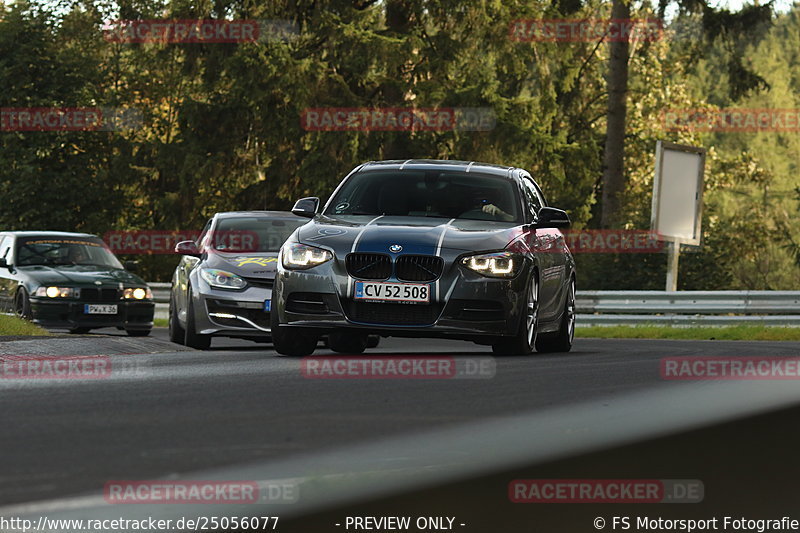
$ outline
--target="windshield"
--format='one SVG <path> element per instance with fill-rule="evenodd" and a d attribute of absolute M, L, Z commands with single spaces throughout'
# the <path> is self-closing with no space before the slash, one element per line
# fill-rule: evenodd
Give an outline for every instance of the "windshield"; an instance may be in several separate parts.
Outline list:
<path fill-rule="evenodd" d="M 308 222 L 308 219 L 281 219 L 266 217 L 253 217 L 224 218 L 219 221 L 215 231 L 206 239 L 213 239 L 212 244 L 214 249 L 223 252 L 235 253 L 246 252 L 277 252 L 289 236 L 300 226 Z"/>
<path fill-rule="evenodd" d="M 520 209 L 513 181 L 501 177 L 460 172 L 434 171 L 387 171 L 359 173 L 351 177 L 342 187 L 331 201 L 325 215 L 378 215 L 435 217 L 510 222 L 520 222 Z"/>
<path fill-rule="evenodd" d="M 64 238 L 33 237 L 18 239 L 16 254 L 16 262 L 18 266 L 48 265 L 88 265 L 119 269 L 124 268 L 113 254 L 100 239 Z"/>

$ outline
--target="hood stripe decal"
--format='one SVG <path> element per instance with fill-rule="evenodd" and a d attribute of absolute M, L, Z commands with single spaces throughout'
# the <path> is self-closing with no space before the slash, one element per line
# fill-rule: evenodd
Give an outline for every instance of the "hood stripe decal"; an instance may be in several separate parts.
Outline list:
<path fill-rule="evenodd" d="M 354 240 L 351 249 L 351 253 L 355 251 L 360 240 L 363 234 L 369 226 L 385 215 L 379 215 L 363 226 Z"/>
<path fill-rule="evenodd" d="M 369 226 L 384 216 L 385 215 L 379 215 L 363 226 L 354 240 L 351 248 L 350 253 L 355 252 L 359 242 L 363 234 Z M 348 275 L 347 291 L 346 298 L 350 297 L 352 293 L 352 285 L 353 281 L 351 276 Z"/>
<path fill-rule="evenodd" d="M 438 241 L 435 253 L 436 256 L 440 256 L 440 254 L 444 239 L 447 231 L 449 227 L 457 218 L 452 218 L 444 225 L 443 229 Z M 435 288 L 436 298 L 437 302 L 440 301 L 440 295 L 439 291 L 441 276 L 435 282 Z"/>
<path fill-rule="evenodd" d="M 437 256 L 439 256 L 443 245 L 443 241 L 448 228 L 457 218 L 451 218 L 443 227 L 442 232 L 439 238 L 436 249 L 435 254 Z"/>

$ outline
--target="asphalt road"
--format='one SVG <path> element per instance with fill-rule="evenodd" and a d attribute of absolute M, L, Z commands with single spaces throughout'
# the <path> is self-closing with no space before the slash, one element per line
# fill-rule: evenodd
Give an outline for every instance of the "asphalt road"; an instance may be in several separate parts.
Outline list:
<path fill-rule="evenodd" d="M 428 340 L 385 339 L 369 354 L 466 356 L 463 361 L 483 361 L 494 370 L 477 378 L 453 379 L 308 379 L 301 370 L 302 360 L 276 356 L 269 346 L 243 341 L 214 341 L 213 350 L 112 356 L 114 364 L 129 369 L 96 380 L 0 380 L 0 393 L 3 399 L 0 445 L 0 505 L 57 498 L 100 489 L 108 480 L 161 478 L 214 467 L 290 457 L 301 452 L 315 452 L 392 436 L 398 436 L 588 401 L 600 406 L 638 390 L 670 387 L 679 395 L 683 384 L 661 380 L 658 361 L 665 356 L 719 355 L 796 356 L 800 351 L 800 342 L 663 341 L 578 339 L 571 354 L 492 358 L 490 350 L 470 343 Z M 155 337 L 165 338 L 165 330 L 156 330 Z M 323 348 L 314 355 L 334 355 Z"/>

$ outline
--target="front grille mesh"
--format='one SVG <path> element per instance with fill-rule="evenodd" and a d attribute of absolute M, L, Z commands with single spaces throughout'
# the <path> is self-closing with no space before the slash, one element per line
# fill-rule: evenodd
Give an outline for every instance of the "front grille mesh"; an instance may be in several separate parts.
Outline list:
<path fill-rule="evenodd" d="M 372 303 L 349 300 L 344 302 L 345 312 L 348 318 L 353 321 L 367 324 L 420 326 L 433 324 L 439 316 L 441 309 L 439 305 L 406 304 L 392 303 Z"/>
<path fill-rule="evenodd" d="M 80 293 L 81 297 L 81 300 L 93 302 L 112 302 L 120 300 L 120 292 L 118 289 L 106 288 L 83 288 Z"/>
<path fill-rule="evenodd" d="M 351 253 L 346 258 L 346 267 L 349 275 L 358 279 L 364 279 L 381 280 L 386 279 L 391 275 L 392 269 L 391 259 L 388 255 L 372 253 Z"/>
<path fill-rule="evenodd" d="M 261 288 L 265 288 L 272 289 L 274 285 L 274 279 L 264 278 L 244 277 L 245 281 L 247 282 L 249 286 Z"/>
<path fill-rule="evenodd" d="M 443 266 L 443 262 L 442 258 L 436 256 L 416 255 L 405 255 L 399 257 L 396 261 L 395 269 L 396 277 L 401 280 L 408 281 L 434 281 L 442 274 Z"/>

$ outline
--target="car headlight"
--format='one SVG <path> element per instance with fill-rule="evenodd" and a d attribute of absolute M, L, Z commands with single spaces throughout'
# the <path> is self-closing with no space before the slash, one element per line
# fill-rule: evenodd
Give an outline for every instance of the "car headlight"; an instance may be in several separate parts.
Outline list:
<path fill-rule="evenodd" d="M 332 259 L 333 255 L 330 251 L 315 247 L 299 243 L 286 244 L 281 253 L 283 267 L 289 269 L 308 269 L 326 262 Z"/>
<path fill-rule="evenodd" d="M 200 276 L 212 287 L 228 289 L 244 289 L 247 285 L 246 281 L 241 277 L 226 271 L 208 268 L 200 268 Z"/>
<path fill-rule="evenodd" d="M 509 278 L 515 277 L 522 267 L 523 259 L 521 255 L 509 252 L 498 252 L 494 253 L 480 254 L 466 257 L 461 260 L 462 264 L 471 270 L 488 277 Z"/>
<path fill-rule="evenodd" d="M 80 289 L 74 288 L 50 286 L 48 287 L 40 287 L 35 291 L 34 296 L 38 297 L 61 298 L 78 298 L 80 294 Z"/>
<path fill-rule="evenodd" d="M 128 288 L 124 289 L 123 294 L 124 299 L 132 299 L 139 300 L 148 299 L 152 299 L 152 292 L 150 288 Z"/>

